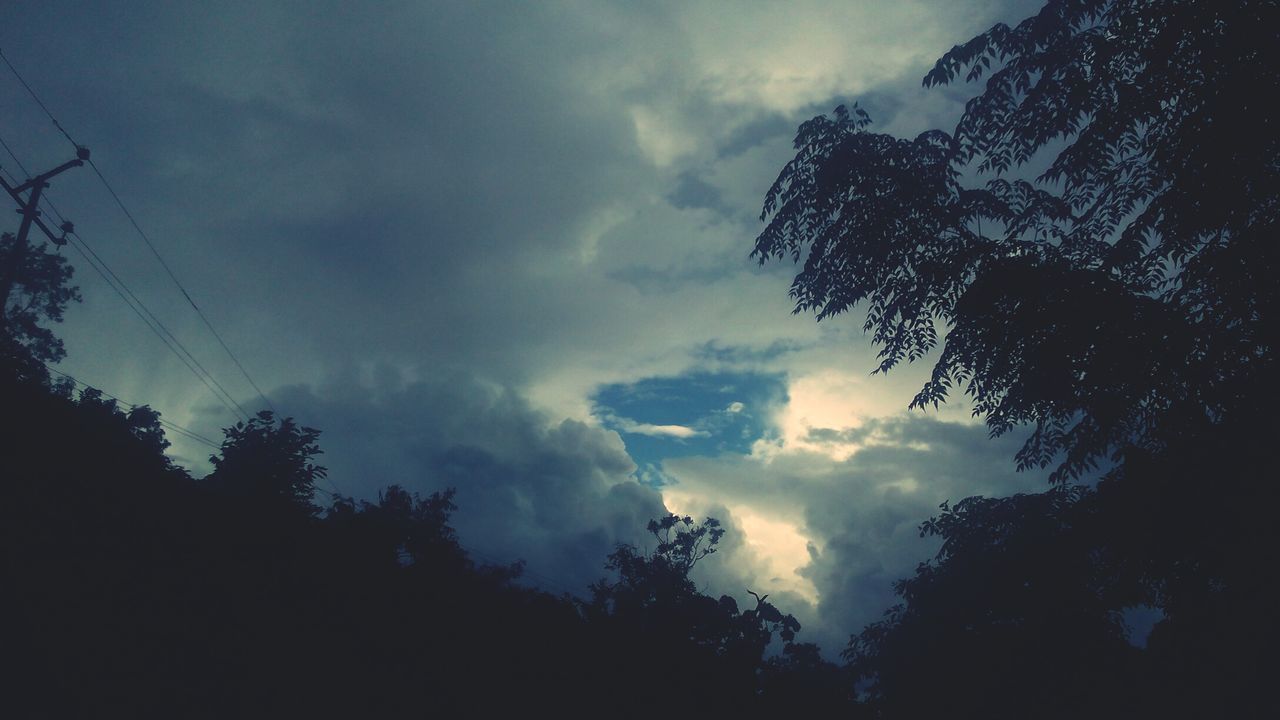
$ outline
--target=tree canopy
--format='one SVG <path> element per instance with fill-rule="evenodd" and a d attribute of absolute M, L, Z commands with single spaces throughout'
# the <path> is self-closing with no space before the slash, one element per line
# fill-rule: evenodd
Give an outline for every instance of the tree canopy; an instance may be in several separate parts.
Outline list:
<path fill-rule="evenodd" d="M 30 377 L 44 378 L 46 374 L 41 363 L 58 361 L 64 357 L 63 343 L 46 324 L 61 322 L 67 305 L 81 299 L 78 288 L 69 284 L 74 271 L 61 254 L 50 251 L 46 245 L 35 248 L 19 243 L 13 234 L 7 232 L 0 235 L 0 292 L 4 293 L 0 300 L 0 361 Z"/>
<path fill-rule="evenodd" d="M 1049 0 L 1037 14 L 1011 27 L 1002 23 L 947 52 L 924 78 L 925 86 L 952 85 L 972 92 L 956 125 L 905 139 L 872 132 L 869 113 L 855 104 L 803 123 L 795 139 L 796 152 L 765 197 L 754 257 L 804 261 L 790 288 L 797 312 L 813 311 L 820 321 L 865 305 L 865 328 L 880 348 L 878 373 L 934 354 L 932 376 L 910 405 L 934 407 L 962 388 L 995 435 L 1030 426 L 1030 436 L 1017 455 L 1020 467 L 1052 467 L 1053 490 L 1039 495 L 961 500 L 921 527 L 944 540 L 939 555 L 895 586 L 902 603 L 852 639 L 846 655 L 866 700 L 884 717 L 917 717 L 945 711 L 961 717 L 1190 716 L 1270 716 L 1280 708 L 1269 689 L 1280 631 L 1266 607 L 1280 592 L 1280 578 L 1269 555 L 1280 542 L 1270 514 L 1278 500 L 1269 445 L 1276 432 L 1278 312 L 1276 224 L 1280 201 L 1280 109 L 1280 3 L 1264 0 Z M 1138 607 L 1157 608 L 1161 616 L 1140 654 L 1123 617 Z M 1106 462 L 1101 480 L 1085 475 Z"/>
<path fill-rule="evenodd" d="M 331 494 L 327 505 L 317 502 L 319 431 L 267 412 L 226 429 L 210 475 L 198 481 L 169 460 L 159 414 L 143 406 L 126 412 L 96 391 L 49 385 L 41 363 L 60 358 L 61 346 L 47 328 L 76 297 L 65 262 L 50 253 L 6 257 L 0 399 L 19 412 L 0 413 L 4 500 L 0 507 L 0 574 L 12 586 L 0 617 L 0 656 L 11 670 L 3 701 L 20 715 L 405 717 L 535 715 L 647 717 L 673 712 L 732 717 L 835 714 L 871 717 L 1272 717 L 1280 715 L 1274 684 L 1280 537 L 1272 445 L 1280 426 L 1275 417 L 1277 143 L 1278 2 L 1050 0 L 1041 12 L 1014 27 L 999 25 L 944 55 L 924 84 L 975 84 L 958 125 L 905 140 L 871 132 L 871 117 L 856 105 L 806 122 L 797 134 L 796 153 L 766 197 L 757 258 L 805 261 L 791 289 L 798 309 L 827 319 L 864 303 L 883 372 L 938 351 L 932 377 L 913 404 L 941 404 L 959 385 L 998 434 L 1029 423 L 1033 434 L 1018 456 L 1024 466 L 1059 464 L 1047 493 L 950 501 L 920 531 L 941 540 L 939 553 L 894 587 L 902 602 L 851 639 L 840 668 L 797 639 L 801 624 L 756 592 L 754 608 L 702 593 L 690 572 L 716 553 L 726 530 L 715 520 L 669 515 L 649 522 L 650 548 L 619 544 L 587 597 L 555 596 L 515 584 L 522 567 L 474 563 L 452 528 L 453 490 L 420 496 L 395 485 L 366 500 Z M 1154 608 L 1161 617 L 1144 640 L 1124 624 L 1133 608 Z M 1105 458 L 1115 466 L 1094 484 L 1070 484 Z"/>
<path fill-rule="evenodd" d="M 805 259 L 791 289 L 798 311 L 815 311 L 820 320 L 866 303 L 866 328 L 881 347 L 879 371 L 922 358 L 942 342 L 931 379 L 911 404 L 936 406 L 961 384 L 996 434 L 1029 423 L 1034 431 L 1018 457 L 1023 466 L 1045 466 L 1060 458 L 1055 480 L 1074 478 L 1123 446 L 1160 447 L 1167 425 L 1215 422 L 1263 390 L 1273 391 L 1278 258 L 1273 238 L 1280 201 L 1280 152 L 1274 96 L 1280 95 L 1280 9 L 1271 1 L 1196 2 L 1188 0 L 1050 0 L 1039 13 L 1012 27 L 1001 24 L 946 53 L 924 80 L 926 86 L 981 83 L 952 131 L 930 130 L 910 140 L 869 132 L 869 114 L 856 106 L 802 124 L 795 142 L 796 152 L 766 196 L 755 257 Z"/>
<path fill-rule="evenodd" d="M 724 531 L 716 521 L 667 516 L 648 524 L 656 544 L 650 551 L 622 545 L 603 563 L 608 573 L 590 599 L 557 596 L 516 584 L 523 565 L 491 566 L 473 562 L 451 525 L 454 492 L 448 489 L 422 496 L 393 485 L 366 501 L 334 494 L 323 505 L 310 493 L 319 474 L 319 432 L 267 414 L 229 428 L 213 473 L 199 481 L 169 461 L 158 415 L 145 407 L 126 412 L 94 390 L 73 394 L 0 373 L 0 397 L 23 411 L 0 414 L 5 502 L 0 503 L 0 573 L 17 591 L 6 598 L 0 655 L 8 669 L 3 706 L 15 716 L 254 717 L 269 715 L 320 717 L 508 716 L 518 712 L 576 717 L 652 717 L 675 706 L 717 716 L 770 717 L 802 707 L 837 712 L 852 708 L 845 675 L 811 646 L 794 642 L 800 624 L 764 599 L 741 611 L 733 599 L 704 596 L 687 575 L 697 563 L 713 555 Z M 765 653 L 775 636 L 786 644 L 778 658 Z"/>
<path fill-rule="evenodd" d="M 224 430 L 225 436 L 220 453 L 209 458 L 215 469 L 209 477 L 209 481 L 231 492 L 268 497 L 303 510 L 309 514 L 316 514 L 320 509 L 313 501 L 316 480 L 325 478 L 327 470 L 311 460 L 322 452 L 316 442 L 320 432 L 313 428 L 299 426 L 292 418 L 276 419 L 271 411 L 261 411 L 254 417 Z"/>

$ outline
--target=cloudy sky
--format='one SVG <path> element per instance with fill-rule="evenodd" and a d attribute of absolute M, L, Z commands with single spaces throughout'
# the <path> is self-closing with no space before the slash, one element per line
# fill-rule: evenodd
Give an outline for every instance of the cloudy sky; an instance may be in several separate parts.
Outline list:
<path fill-rule="evenodd" d="M 0 47 L 100 167 L 193 298 L 279 410 L 320 429 L 334 490 L 366 497 L 392 482 L 423 492 L 455 485 L 462 542 L 483 558 L 528 560 L 531 581 L 580 592 L 616 541 L 642 541 L 644 521 L 667 510 L 719 517 L 733 530 L 700 579 L 709 593 L 769 592 L 831 651 L 890 603 L 890 583 L 932 552 L 915 528 L 942 500 L 1042 487 L 1043 477 L 1013 472 L 1016 437 L 992 441 L 960 402 L 933 413 L 904 411 L 927 367 L 871 377 L 875 351 L 854 315 L 821 323 L 791 313 L 789 264 L 758 265 L 750 257 L 764 193 L 790 156 L 796 125 L 841 103 L 860 101 L 883 131 L 906 135 L 955 122 L 964 89 L 921 90 L 919 80 L 939 54 L 994 23 L 1017 21 L 1034 9 L 1026 0 L 915 0 L 769 3 L 347 2 L 5 3 L 0 9 Z M 235 418 L 68 247 L 84 297 L 60 329 L 69 354 L 59 369 L 214 439 Z M 58 177 L 49 194 L 82 237 L 249 411 L 262 405 L 88 168 Z M 67 143 L 7 72 L 0 73 L 0 134 L 29 169 L 46 169 L 71 157 Z M 206 471 L 209 448 L 175 440 L 174 455 L 198 475 Z"/>

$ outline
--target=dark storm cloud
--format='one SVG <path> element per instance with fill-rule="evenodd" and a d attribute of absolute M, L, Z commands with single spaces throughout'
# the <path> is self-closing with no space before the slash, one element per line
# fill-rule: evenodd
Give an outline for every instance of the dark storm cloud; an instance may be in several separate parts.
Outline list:
<path fill-rule="evenodd" d="M 709 209 L 721 214 L 728 214 L 732 211 L 726 205 L 718 189 L 699 178 L 691 172 L 686 171 L 679 175 L 676 187 L 667 197 L 672 206 L 681 209 L 695 208 L 700 209 Z"/>
<path fill-rule="evenodd" d="M 0 43 L 104 169 L 193 295 L 280 408 L 323 431 L 324 460 L 343 492 L 367 496 L 392 481 L 423 492 L 458 485 L 457 527 L 471 547 L 580 584 L 597 576 L 613 541 L 638 539 L 646 521 L 663 510 L 658 494 L 630 478 L 634 465 L 615 433 L 588 426 L 591 396 L 601 387 L 711 371 L 803 376 L 821 365 L 870 369 L 875 350 L 833 325 L 790 316 L 790 266 L 759 267 L 748 258 L 763 193 L 789 158 L 796 124 L 839 103 L 863 98 L 881 129 L 910 134 L 958 115 L 957 95 L 916 89 L 931 58 L 997 19 L 1013 20 L 1023 12 L 1004 2 L 745 5 L 629 3 L 136 2 L 105 4 L 53 1 L 0 6 Z M 724 511 L 746 497 L 788 508 L 824 542 L 809 576 L 831 596 L 859 605 L 854 617 L 838 616 L 834 599 L 822 605 L 832 626 L 873 614 L 870 592 L 919 553 L 889 547 L 927 516 L 942 490 L 979 487 L 981 461 L 1007 467 L 1009 447 L 962 458 L 960 442 L 988 445 L 978 429 L 950 437 L 935 427 L 933 435 L 878 461 L 870 447 L 843 464 L 814 454 L 779 458 L 767 465 L 741 456 L 741 437 L 716 457 L 680 459 L 679 473 L 647 457 L 644 471 L 678 476 Z M 81 267 L 86 302 L 67 314 L 68 371 L 213 436 L 227 421 L 205 392 L 103 285 Z M 89 173 L 67 173 L 52 190 L 79 229 L 220 378 L 240 379 Z M 34 166 L 56 165 L 70 149 L 14 86 L 3 86 L 0 122 Z M 705 572 L 720 573 L 727 593 L 757 580 L 745 526 L 726 514 L 738 536 Z M 931 480 L 929 462 L 951 462 L 964 480 Z M 813 429 L 810 441 L 849 442 L 846 428 Z M 922 486 L 914 494 L 891 485 L 910 470 Z"/>
<path fill-rule="evenodd" d="M 64 116 L 103 167 L 121 182 L 176 267 L 206 297 L 275 313 L 220 317 L 236 338 L 247 321 L 279 338 L 305 342 L 307 354 L 331 361 L 377 354 L 397 360 L 486 366 L 507 378 L 526 372 L 502 346 L 541 344 L 535 319 L 562 315 L 579 300 L 559 278 L 529 277 L 528 270 L 563 262 L 579 240 L 574 224 L 645 175 L 636 164 L 633 132 L 620 109 L 580 91 L 576 70 L 600 43 L 550 7 L 513 6 L 503 13 L 463 3 L 424 7 L 343 4 L 327 6 L 156 6 L 147 14 L 131 5 L 122 18 L 67 12 L 67 19 L 102 24 L 83 28 L 82 43 L 43 72 L 49 97 L 75 97 L 98 108 L 94 117 Z M 144 298 L 168 294 L 162 283 L 137 282 Z M 6 48 L 13 56 L 35 51 L 36 37 Z M 88 236 L 101 236 L 100 223 L 80 217 Z M 109 63 L 90 58 L 115 43 Z"/>
<path fill-rule="evenodd" d="M 330 468 L 329 479 L 339 492 L 369 498 L 391 483 L 425 494 L 453 486 L 457 490 L 454 523 L 465 546 L 485 557 L 503 561 L 526 559 L 532 572 L 577 592 L 604 574 L 603 562 L 615 543 L 641 541 L 646 522 L 665 513 L 659 494 L 630 478 L 634 465 L 616 434 L 572 420 L 552 423 L 511 390 L 461 375 L 404 383 L 394 371 L 383 366 L 361 381 L 353 371 L 316 387 L 292 386 L 276 395 L 282 410 L 323 428 L 321 462 Z"/>
<path fill-rule="evenodd" d="M 790 140 L 795 134 L 796 124 L 792 117 L 781 114 L 771 114 L 753 121 L 738 128 L 722 141 L 717 151 L 717 156 L 722 159 L 735 157 L 771 141 L 781 139 Z M 801 110 L 794 115 L 817 114 L 826 111 L 815 105 Z"/>
<path fill-rule="evenodd" d="M 917 50 L 901 51 L 868 23 L 916 28 L 932 42 L 952 35 L 944 11 L 915 3 L 885 3 L 860 9 L 801 4 L 789 10 L 674 4 L 553 4 L 221 3 L 137 2 L 111 7 L 54 1 L 25 8 L 0 28 L 5 47 L 118 185 L 171 264 L 265 386 L 318 377 L 343 363 L 388 361 L 407 368 L 464 369 L 518 385 L 561 382 L 562 367 L 591 366 L 608 382 L 699 365 L 696 348 L 710 341 L 761 348 L 814 335 L 801 321 L 788 322 L 785 268 L 758 269 L 746 258 L 754 228 L 714 222 L 715 217 L 755 217 L 762 194 L 789 150 L 789 134 L 841 76 L 871 87 L 911 74 Z M 169 359 L 164 373 L 123 371 L 137 346 L 164 352 L 93 277 L 83 275 L 87 302 L 67 319 L 71 369 L 114 384 L 123 393 L 190 404 L 189 378 Z M 204 334 L 200 323 L 172 303 L 174 292 L 89 175 L 58 186 L 80 229 L 183 338 Z M 44 162 L 60 160 L 59 138 L 36 112 L 9 128 Z M 1000 11 L 996 2 L 953 12 L 961 28 Z M 646 356 L 665 367 L 640 369 L 631 358 Z M 214 357 L 214 372 L 236 374 L 225 358 Z M 93 332 L 117 325 L 114 342 Z M 838 22 L 849 22 L 849 33 L 829 34 Z"/>

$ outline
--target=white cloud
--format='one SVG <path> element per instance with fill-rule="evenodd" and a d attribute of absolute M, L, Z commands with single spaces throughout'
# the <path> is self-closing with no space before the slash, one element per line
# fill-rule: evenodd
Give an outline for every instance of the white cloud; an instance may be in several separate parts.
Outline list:
<path fill-rule="evenodd" d="M 701 517 L 723 513 L 721 520 L 730 520 L 739 535 L 735 540 L 746 550 L 735 557 L 725 556 L 717 557 L 714 562 L 729 565 L 718 574 L 722 583 L 727 581 L 755 585 L 749 588 L 719 587 L 716 592 L 731 593 L 751 589 L 761 593 L 789 593 L 803 599 L 806 603 L 815 604 L 819 601 L 819 593 L 812 581 L 800 573 L 810 562 L 809 548 L 810 540 L 805 537 L 797 524 L 761 513 L 750 504 L 734 503 L 731 493 L 703 492 L 688 489 L 682 483 L 661 488 L 663 502 L 673 513 Z"/>
<path fill-rule="evenodd" d="M 837 651 L 850 636 L 892 604 L 892 581 L 907 576 L 936 549 L 936 541 L 918 537 L 918 524 L 937 512 L 938 503 L 977 494 L 1000 495 L 1045 488 L 1044 474 L 1015 472 L 1012 456 L 1021 437 L 988 441 L 986 428 L 968 423 L 944 422 L 917 414 L 901 414 L 892 417 L 867 419 L 862 429 L 879 437 L 841 460 L 823 452 L 794 448 L 766 459 L 756 456 L 687 457 L 668 459 L 663 465 L 676 484 L 661 489 L 667 506 L 682 508 L 722 507 L 732 514 L 753 553 L 736 577 L 753 578 L 764 590 L 787 593 L 797 604 L 786 609 L 795 612 L 828 651 Z"/>
<path fill-rule="evenodd" d="M 639 423 L 627 418 L 610 415 L 606 417 L 610 424 L 614 425 L 620 430 L 624 432 L 655 437 L 689 438 L 696 437 L 706 437 L 708 432 L 681 425 L 658 425 L 646 423 Z"/>

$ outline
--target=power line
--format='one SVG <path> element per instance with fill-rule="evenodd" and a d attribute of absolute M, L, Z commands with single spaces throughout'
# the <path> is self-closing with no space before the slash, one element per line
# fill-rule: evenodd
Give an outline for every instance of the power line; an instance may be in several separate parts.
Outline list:
<path fill-rule="evenodd" d="M 157 417 L 158 422 L 163 426 L 171 429 L 189 439 L 209 446 L 215 449 L 222 449 L 220 444 L 190 429 L 166 420 L 161 417 Z M 126 401 L 101 389 L 84 382 L 69 374 L 56 369 L 45 363 L 46 369 L 71 381 L 76 385 L 95 390 L 104 396 L 116 402 L 127 406 L 131 409 L 143 406 Z"/>
<path fill-rule="evenodd" d="M 77 233 L 67 236 L 73 246 L 85 260 L 175 355 L 210 391 L 237 418 L 248 419 L 249 415 L 231 395 L 176 337 L 137 297 L 133 292 Z"/>
<path fill-rule="evenodd" d="M 188 292 L 126 205 L 93 160 L 81 154 L 84 149 L 70 134 L 8 59 L 0 49 L 0 58 L 40 108 L 64 137 L 87 162 L 144 243 L 155 257 L 179 291 L 267 407 L 278 417 L 278 411 Z M 249 417 L 234 399 L 158 319 L 78 234 L 72 233 L 73 246 L 108 284 L 162 341 L 197 377 L 235 415 L 234 405 L 245 418 Z M 6 143 L 5 149 L 26 175 L 30 175 Z M 52 202 L 48 202 L 50 210 L 61 219 L 60 215 Z M 214 390 L 214 385 L 225 395 L 226 400 Z M 101 264 L 101 269 L 91 260 L 90 255 Z M 329 484 L 337 490 L 330 479 Z M 184 352 L 190 362 L 182 356 Z"/>
<path fill-rule="evenodd" d="M 26 177 L 31 177 L 31 174 L 7 143 L 0 136 L 0 144 Z M 65 217 L 59 212 L 46 192 L 41 193 L 40 202 L 48 206 L 51 213 L 57 217 L 59 224 L 65 222 Z M 17 178 L 6 171 L 12 181 L 17 182 Z"/>
<path fill-rule="evenodd" d="M 31 87 L 25 80 L 4 54 L 2 49 L 0 49 L 0 58 L 23 86 L 34 100 L 50 119 L 54 125 L 61 133 L 76 149 L 80 148 L 79 144 L 72 138 L 41 100 Z"/>
<path fill-rule="evenodd" d="M 163 426 L 193 441 L 206 445 L 213 449 L 221 451 L 223 445 L 188 428 L 166 420 L 157 414 L 157 421 Z M 67 373 L 63 372 L 52 367 L 47 363 L 43 363 L 47 370 L 65 378 L 82 387 L 95 390 L 104 396 L 121 404 L 129 406 L 131 409 L 141 407 L 141 405 L 131 403 L 101 389 L 84 382 Z M 332 497 L 338 497 L 337 488 L 327 477 L 326 480 L 334 491 L 326 490 L 320 487 L 315 489 Z"/>
<path fill-rule="evenodd" d="M 73 233 L 67 236 L 76 250 L 89 265 L 166 346 L 238 420 L 249 416 L 234 398 L 137 296 L 80 235 Z M 17 164 L 23 169 L 22 162 L 4 145 Z M 50 201 L 49 206 L 54 215 L 61 216 Z M 5 174 L 13 177 L 6 169 Z"/>
<path fill-rule="evenodd" d="M 541 573 L 531 570 L 524 561 L 516 561 L 521 567 L 520 571 L 521 575 L 532 577 L 571 595 L 577 594 L 567 584 Z M 157 420 L 164 426 L 172 429 L 190 439 L 220 450 L 221 445 L 189 429 L 158 417 Z M 69 380 L 82 387 L 96 390 L 110 399 L 133 408 L 141 407 L 140 405 L 126 401 L 112 394 L 83 382 L 71 375 L 54 368 L 45 363 L 46 369 Z M 459 542 L 459 546 L 470 555 L 485 561 L 494 567 L 508 566 L 513 563 L 504 563 L 485 553 L 480 552 Z M 325 478 L 333 490 L 315 487 L 315 490 L 332 498 L 348 497 L 338 492 L 336 487 L 329 478 Z"/>
<path fill-rule="evenodd" d="M 193 309 L 254 390 L 273 413 L 279 414 L 268 398 L 253 379 L 241 362 L 214 327 L 211 322 L 192 298 L 141 226 L 93 160 L 86 158 L 89 165 L 140 237 L 152 253 L 188 303 Z M 83 147 L 70 135 L 0 49 L 0 58 L 58 130 L 79 153 Z"/>
<path fill-rule="evenodd" d="M 30 173 L 23 164 L 10 147 L 4 140 L 3 137 L 0 137 L 0 146 L 2 146 L 7 153 L 14 161 L 25 176 L 30 177 Z"/>
<path fill-rule="evenodd" d="M 177 275 L 173 274 L 173 269 L 169 269 L 169 263 L 165 263 L 164 259 L 151 241 L 147 234 L 133 217 L 133 213 L 129 213 L 129 209 L 124 207 L 124 201 L 120 200 L 120 196 L 116 194 L 114 189 L 109 182 L 106 182 L 106 177 L 102 176 L 102 172 L 91 159 L 88 163 L 88 167 L 92 168 L 95 175 L 110 194 L 115 203 L 124 212 L 124 217 L 129 219 L 129 222 L 138 233 L 138 235 L 151 251 L 151 254 L 156 256 L 156 260 L 160 260 L 160 266 L 169 277 L 187 302 L 200 318 L 205 324 L 214 338 L 227 354 L 230 358 L 253 389 L 271 411 L 277 414 L 274 406 L 262 390 L 253 379 L 239 359 L 234 353 L 227 343 L 214 327 L 205 314 L 191 297 L 187 291 L 187 288 L 182 286 L 182 282 L 180 282 Z"/>
<path fill-rule="evenodd" d="M 22 162 L 10 147 L 0 135 L 0 144 L 9 156 L 26 177 L 31 177 L 31 174 Z M 42 203 L 48 205 L 51 213 L 57 217 L 59 224 L 65 223 L 65 217 L 59 212 L 46 192 L 41 194 L 40 201 Z M 6 171 L 12 181 L 17 182 L 17 178 Z"/>
<path fill-rule="evenodd" d="M 223 445 L 188 428 L 166 420 L 157 413 L 156 419 L 159 424 L 191 440 L 205 445 L 215 450 L 222 451 Z M 54 368 L 47 363 L 43 363 L 47 370 L 65 378 L 82 387 L 95 390 L 110 399 L 134 409 L 142 406 L 122 399 L 102 389 L 84 382 L 67 373 L 61 371 Z M 316 486 L 316 490 L 332 497 L 341 497 L 337 487 L 330 478 L 323 478 L 333 490 L 326 490 Z"/>
<path fill-rule="evenodd" d="M 147 317 L 165 337 L 160 338 L 171 344 L 190 360 L 198 377 L 203 374 L 213 386 L 211 392 L 216 388 L 215 395 L 221 394 L 226 399 L 223 404 L 231 403 L 227 408 L 235 414 L 237 413 L 247 419 L 249 415 L 237 401 L 156 316 L 93 249 L 79 233 L 70 233 L 69 237 L 80 244 L 75 248 L 79 251 L 82 246 L 128 296 L 125 302 L 131 301 L 138 306 Z"/>

